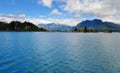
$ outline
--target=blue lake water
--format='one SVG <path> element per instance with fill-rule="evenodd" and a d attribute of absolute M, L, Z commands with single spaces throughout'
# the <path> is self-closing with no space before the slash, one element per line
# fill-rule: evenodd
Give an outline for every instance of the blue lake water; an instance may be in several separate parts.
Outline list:
<path fill-rule="evenodd" d="M 1 32 L 0 35 L 0 73 L 120 73 L 120 34 L 118 33 L 72 33 L 62 33 L 54 32 L 56 33 L 46 32 Z"/>

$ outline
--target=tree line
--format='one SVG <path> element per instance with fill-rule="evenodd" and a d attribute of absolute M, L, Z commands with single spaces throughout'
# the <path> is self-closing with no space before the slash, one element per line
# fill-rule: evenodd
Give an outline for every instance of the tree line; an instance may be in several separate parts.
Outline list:
<path fill-rule="evenodd" d="M 72 31 L 77 32 L 99 32 L 96 30 L 85 27 L 83 28 L 76 28 Z"/>
<path fill-rule="evenodd" d="M 34 23 L 26 22 L 26 21 L 22 23 L 23 22 L 17 21 L 11 21 L 10 23 L 0 22 L 0 31 L 48 31 L 44 28 L 40 27 L 40 28 L 33 24 Z"/>
<path fill-rule="evenodd" d="M 74 28 L 73 32 L 85 32 L 83 33 L 90 32 L 101 32 L 99 31 L 103 32 L 107 32 L 112 33 L 114 31 L 110 30 L 97 30 L 85 27 L 83 28 Z"/>

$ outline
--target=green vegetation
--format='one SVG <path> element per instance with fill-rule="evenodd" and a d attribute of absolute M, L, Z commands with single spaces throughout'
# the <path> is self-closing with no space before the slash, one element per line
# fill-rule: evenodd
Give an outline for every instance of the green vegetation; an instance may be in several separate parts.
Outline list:
<path fill-rule="evenodd" d="M 22 23 L 18 21 L 13 21 L 9 23 L 1 22 L 0 23 L 0 31 L 19 31 L 17 32 L 21 31 L 19 32 L 24 31 L 47 31 L 47 30 L 41 27 L 42 28 L 40 28 L 29 22 L 26 22 Z"/>
<path fill-rule="evenodd" d="M 114 31 L 110 30 L 102 31 L 98 30 L 100 31 L 92 29 L 85 27 L 83 28 L 76 28 L 72 31 L 75 32 L 85 32 L 83 33 L 92 32 L 105 32 L 112 33 Z"/>
<path fill-rule="evenodd" d="M 76 28 L 72 31 L 75 32 L 85 32 L 83 33 L 90 32 L 97 32 L 97 30 L 90 29 L 90 28 L 85 27 L 83 28 Z"/>
<path fill-rule="evenodd" d="M 112 30 L 107 31 L 110 33 L 112 33 Z"/>
<path fill-rule="evenodd" d="M 120 32 L 120 30 L 116 28 L 108 28 L 107 26 L 105 27 L 100 26 L 95 28 L 93 27 L 94 28 L 86 27 L 86 26 L 81 28 L 77 27 L 74 28 L 74 31 L 73 29 L 71 30 L 63 30 L 65 31 L 59 30 L 53 30 L 49 31 L 46 29 L 44 28 L 46 27 L 39 27 L 29 22 L 23 22 L 23 23 L 19 21 L 13 21 L 9 23 L 1 22 L 0 23 L 0 31 L 10 31 L 21 32 L 25 32 L 23 31 L 27 32 L 36 31 L 41 31 L 56 32 L 72 32 L 70 31 L 75 32 L 85 32 L 83 33 L 92 32 L 107 32 L 108 33 L 117 32 L 115 31 Z"/>

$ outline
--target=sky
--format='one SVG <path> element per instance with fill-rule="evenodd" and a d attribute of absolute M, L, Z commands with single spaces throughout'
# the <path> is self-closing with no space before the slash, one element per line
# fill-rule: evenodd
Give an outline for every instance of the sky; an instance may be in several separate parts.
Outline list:
<path fill-rule="evenodd" d="M 120 17 L 120 0 L 1 0 L 0 3 L 0 21 L 7 22 L 16 21 L 14 20 L 20 21 L 22 22 L 27 21 L 31 22 L 37 25 L 40 24 L 54 23 L 59 24 L 63 24 L 72 26 L 76 25 L 80 22 L 84 20 L 101 19 L 104 21 L 107 21 L 116 23 L 120 23 L 119 21 Z"/>

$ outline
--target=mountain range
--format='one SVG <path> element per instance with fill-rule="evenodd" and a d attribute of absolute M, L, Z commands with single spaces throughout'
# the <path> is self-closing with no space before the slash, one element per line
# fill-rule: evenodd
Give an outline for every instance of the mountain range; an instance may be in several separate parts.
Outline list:
<path fill-rule="evenodd" d="M 50 24 L 39 24 L 38 27 L 42 27 L 50 31 L 69 31 L 73 30 L 73 26 L 70 26 L 62 24 L 48 23 Z"/>
<path fill-rule="evenodd" d="M 78 25 L 74 27 L 81 29 L 80 28 L 88 27 L 87 28 L 99 31 L 109 31 L 110 30 L 115 32 L 116 31 L 120 31 L 120 25 L 118 24 L 117 24 L 110 22 L 103 22 L 103 21 L 99 19 L 95 19 L 93 20 L 89 20 L 83 21 L 77 24 Z"/>
<path fill-rule="evenodd" d="M 86 20 L 81 22 L 77 24 L 75 25 L 77 26 L 70 26 L 62 24 L 57 24 L 53 23 L 47 24 L 39 24 L 38 27 L 42 27 L 50 31 L 52 30 L 65 31 L 74 31 L 75 28 L 80 29 L 85 28 L 86 26 L 86 28 L 98 31 L 103 32 L 110 31 L 110 30 L 114 32 L 116 32 L 120 31 L 120 24 L 118 24 L 110 22 L 103 22 L 103 21 L 99 19 L 96 19 L 92 20 Z"/>
<path fill-rule="evenodd" d="M 0 23 L 0 31 L 60 31 L 65 32 L 63 31 L 67 32 L 65 31 L 70 32 L 120 32 L 120 24 L 118 24 L 110 22 L 103 22 L 103 21 L 99 19 L 96 19 L 92 20 L 86 20 L 81 22 L 77 24 L 75 25 L 77 26 L 70 26 L 63 24 L 57 24 L 53 23 L 45 24 L 40 24 L 36 26 L 35 24 L 28 22 L 22 22 L 24 23 L 17 21 L 13 21 L 9 23 L 1 22 Z"/>

